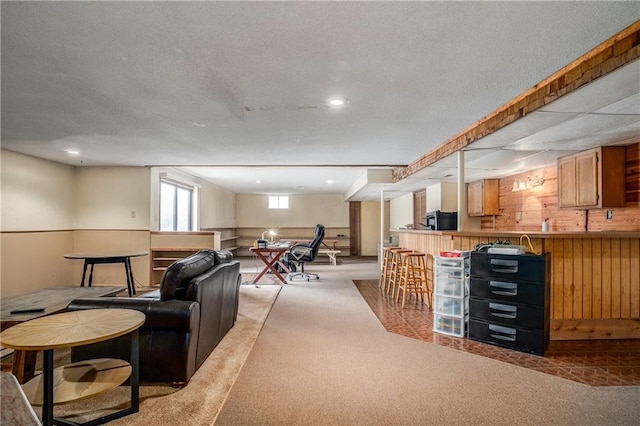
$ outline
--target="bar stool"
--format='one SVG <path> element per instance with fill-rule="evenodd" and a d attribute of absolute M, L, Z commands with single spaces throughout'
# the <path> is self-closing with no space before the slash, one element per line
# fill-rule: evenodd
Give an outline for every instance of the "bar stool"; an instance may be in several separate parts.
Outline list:
<path fill-rule="evenodd" d="M 382 259 L 382 265 L 379 283 L 379 287 L 382 291 L 386 291 L 387 286 L 389 282 L 389 278 L 391 267 L 392 249 L 400 249 L 400 247 L 392 247 L 388 246 L 383 248 Z"/>
<path fill-rule="evenodd" d="M 388 285 L 386 291 L 388 295 L 391 290 L 391 297 L 394 298 L 396 288 L 400 285 L 401 272 L 401 268 L 402 264 L 400 256 L 401 253 L 408 253 L 413 251 L 411 249 L 401 248 L 394 249 L 390 249 L 391 255 L 391 262 L 389 274 Z"/>
<path fill-rule="evenodd" d="M 427 287 L 427 293 L 429 302 L 433 301 L 434 277 L 434 266 L 435 260 L 433 255 L 429 253 L 426 253 L 426 265 Z"/>
<path fill-rule="evenodd" d="M 429 307 L 431 307 L 431 301 L 429 296 L 425 258 L 425 254 L 419 252 L 399 253 L 401 260 L 401 272 L 400 281 L 396 298 L 396 303 L 399 299 L 400 295 L 400 291 L 402 291 L 402 308 L 404 308 L 407 295 L 415 294 L 419 302 L 426 302 Z"/>

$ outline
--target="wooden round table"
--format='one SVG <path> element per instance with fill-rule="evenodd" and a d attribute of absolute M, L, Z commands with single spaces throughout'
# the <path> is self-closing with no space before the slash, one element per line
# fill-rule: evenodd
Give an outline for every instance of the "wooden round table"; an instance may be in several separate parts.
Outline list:
<path fill-rule="evenodd" d="M 146 321 L 143 313 L 129 309 L 94 309 L 68 312 L 39 318 L 16 325 L 0 333 L 0 343 L 5 347 L 20 350 L 43 350 L 43 373 L 22 386 L 32 405 L 42 404 L 42 420 L 45 425 L 53 424 L 53 403 L 66 402 L 88 397 L 115 388 L 131 377 L 131 407 L 104 417 L 106 422 L 138 411 L 139 399 L 139 352 L 138 329 Z M 74 347 L 108 340 L 132 332 L 131 364 L 121 360 L 103 359 L 78 362 L 54 369 L 53 362 L 53 350 Z M 87 376 L 93 376 L 92 382 L 85 382 Z M 41 399 L 38 389 L 42 389 Z"/>

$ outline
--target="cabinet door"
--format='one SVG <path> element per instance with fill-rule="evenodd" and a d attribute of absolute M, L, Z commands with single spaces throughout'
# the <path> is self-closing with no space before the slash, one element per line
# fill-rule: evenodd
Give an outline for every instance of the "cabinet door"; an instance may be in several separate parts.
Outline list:
<path fill-rule="evenodd" d="M 575 157 L 570 157 L 568 158 L 563 158 L 558 160 L 558 202 L 560 208 L 567 207 L 576 207 L 576 194 L 577 190 L 576 175 L 576 164 Z"/>
<path fill-rule="evenodd" d="M 576 163 L 577 194 L 576 195 L 577 201 L 576 205 L 580 207 L 585 206 L 597 206 L 599 202 L 598 185 L 598 157 L 597 152 L 591 152 L 584 155 L 576 156 Z"/>
<path fill-rule="evenodd" d="M 467 211 L 470 216 L 476 216 L 499 215 L 499 179 L 484 179 L 469 183 L 467 187 Z"/>
<path fill-rule="evenodd" d="M 468 184 L 467 191 L 468 198 L 467 200 L 468 214 L 471 216 L 483 216 L 483 181 L 476 181 Z"/>

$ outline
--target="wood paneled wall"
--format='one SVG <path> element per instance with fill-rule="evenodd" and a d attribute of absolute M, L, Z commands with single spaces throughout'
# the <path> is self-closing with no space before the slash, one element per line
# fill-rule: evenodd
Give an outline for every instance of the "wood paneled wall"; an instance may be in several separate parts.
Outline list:
<path fill-rule="evenodd" d="M 548 219 L 550 231 L 562 232 L 567 231 L 640 231 L 640 142 L 627 146 L 626 153 L 626 206 L 621 208 L 583 210 L 558 208 L 557 193 L 557 165 L 552 165 L 500 179 L 500 214 L 494 217 L 490 216 L 483 217 L 481 222 L 482 230 L 509 231 L 541 231 L 541 220 Z M 525 180 L 530 177 L 538 177 L 544 179 L 543 185 L 523 191 L 512 192 L 514 179 Z M 613 218 L 609 220 L 605 219 L 607 210 L 612 210 Z"/>
<path fill-rule="evenodd" d="M 639 338 L 640 334 L 640 238 L 616 238 L 582 235 L 575 237 L 568 235 L 550 235 L 544 238 L 531 238 L 531 249 L 536 252 L 550 252 L 552 261 L 551 269 L 550 312 L 553 339 Z M 443 250 L 473 250 L 477 244 L 499 240 L 528 245 L 520 236 L 506 237 L 498 232 L 494 235 L 487 233 L 480 235 L 441 235 L 437 233 L 404 231 L 399 233 L 399 245 L 434 255 Z"/>
<path fill-rule="evenodd" d="M 640 317 L 640 240 L 624 238 L 566 238 L 545 240 L 544 249 L 552 254 L 552 272 L 551 317 L 555 319 L 624 319 Z"/>

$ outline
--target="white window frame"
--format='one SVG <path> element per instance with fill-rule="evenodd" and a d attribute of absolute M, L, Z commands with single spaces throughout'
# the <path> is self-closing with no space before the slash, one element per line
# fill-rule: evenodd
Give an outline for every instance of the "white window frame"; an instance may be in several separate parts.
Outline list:
<path fill-rule="evenodd" d="M 158 188 L 159 188 L 158 197 L 159 205 L 158 216 L 159 220 L 158 225 L 159 230 L 163 232 L 179 232 L 198 231 L 198 201 L 199 197 L 198 190 L 198 185 L 194 184 L 190 182 L 182 181 L 179 179 L 171 178 L 161 175 Z M 190 198 L 190 219 L 189 228 L 187 231 L 183 230 L 177 231 L 176 229 L 170 230 L 163 230 L 161 222 L 162 214 L 162 186 L 163 182 L 174 187 L 189 190 L 191 194 Z"/>
<path fill-rule="evenodd" d="M 271 209 L 288 209 L 289 207 L 289 196 L 283 196 L 269 195 L 268 198 L 268 208 Z"/>

